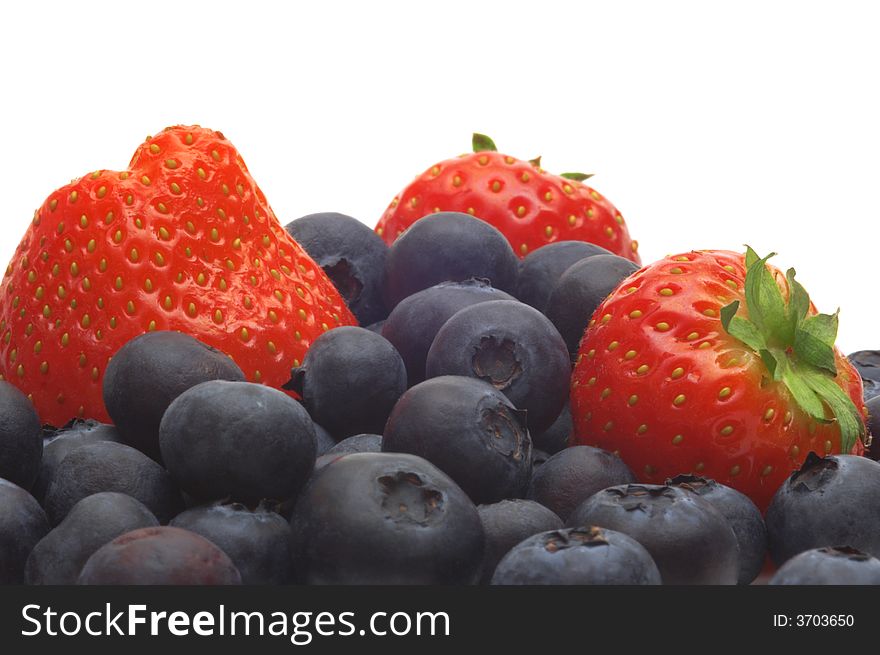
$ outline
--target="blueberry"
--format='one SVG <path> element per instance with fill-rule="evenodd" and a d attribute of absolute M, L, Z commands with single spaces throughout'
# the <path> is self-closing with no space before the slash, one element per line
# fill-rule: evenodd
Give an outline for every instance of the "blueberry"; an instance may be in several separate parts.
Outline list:
<path fill-rule="evenodd" d="M 598 526 L 625 533 L 643 545 L 653 558 L 665 584 L 721 584 L 732 585 L 737 583 L 739 554 L 736 536 L 727 520 L 713 505 L 690 491 L 665 485 L 629 484 L 607 488 L 593 495 L 576 508 L 567 521 L 567 526 Z"/>
<path fill-rule="evenodd" d="M 371 229 L 356 219 L 340 213 L 327 212 L 307 215 L 288 223 L 285 228 L 327 274 L 360 324 L 366 325 L 383 319 L 387 314 L 382 297 L 382 285 L 385 262 L 388 250 L 383 240 Z"/>
<path fill-rule="evenodd" d="M 202 382 L 215 379 L 245 380 L 243 372 L 227 355 L 183 333 L 171 331 L 156 331 L 146 333 L 129 341 L 110 359 L 103 381 L 103 398 L 107 411 L 126 443 L 159 461 L 160 453 L 158 437 L 159 425 L 165 411 L 174 399 L 184 391 Z"/>
<path fill-rule="evenodd" d="M 338 457 L 312 477 L 297 502 L 292 520 L 295 566 L 301 581 L 312 584 L 469 584 L 478 579 L 484 551 L 483 529 L 476 508 L 460 488 L 446 475 L 424 459 L 407 454 L 355 453 Z"/>
<path fill-rule="evenodd" d="M 866 451 L 866 455 L 872 459 L 876 460 L 880 460 L 880 395 L 871 398 L 866 401 L 865 406 L 868 413 L 867 428 L 868 426 L 868 433 L 872 438 L 869 446 Z"/>
<path fill-rule="evenodd" d="M 554 324 L 564 339 L 572 357 L 576 356 L 580 341 L 589 322 L 597 307 L 618 285 L 623 279 L 638 270 L 638 266 L 627 259 L 614 255 L 595 255 L 574 264 L 563 273 L 554 287 L 546 306 L 545 313 Z"/>
<path fill-rule="evenodd" d="M 518 274 L 516 295 L 518 299 L 543 312 L 549 299 L 552 290 L 561 276 L 569 267 L 583 259 L 596 255 L 611 255 L 610 251 L 591 243 L 580 241 L 558 241 L 544 246 L 530 253 L 521 261 Z"/>
<path fill-rule="evenodd" d="M 529 487 L 527 497 L 549 508 L 564 520 L 586 499 L 605 488 L 635 482 L 636 478 L 620 457 L 604 450 L 588 446 L 575 446 L 561 451 L 552 456 L 540 467 L 534 471 Z"/>
<path fill-rule="evenodd" d="M 819 548 L 805 551 L 793 557 L 780 567 L 767 583 L 771 585 L 880 585 L 880 560 L 858 550 L 846 546 Z"/>
<path fill-rule="evenodd" d="M 226 554 L 219 548 L 204 537 L 180 528 L 161 526 L 142 528 L 128 532 L 101 547 L 86 562 L 76 583 L 82 585 L 236 585 L 241 583 L 240 574 Z"/>
<path fill-rule="evenodd" d="M 528 538 L 539 533 L 562 529 L 563 521 L 549 509 L 533 501 L 518 499 L 513 499 L 485 505 L 479 505 L 477 509 L 484 529 L 486 544 L 484 559 L 482 583 L 486 583 L 490 581 L 498 563 L 513 547 Z"/>
<path fill-rule="evenodd" d="M 377 334 L 381 335 L 386 321 L 384 318 L 383 320 L 372 323 L 365 326 L 365 330 L 366 329 Z"/>
<path fill-rule="evenodd" d="M 85 497 L 75 504 L 62 522 L 37 543 L 27 560 L 25 572 L 25 583 L 32 585 L 68 585 L 75 584 L 82 568 L 90 556 L 106 543 L 127 532 L 144 527 L 159 526 L 158 520 L 142 503 L 127 495 L 114 492 L 102 492 Z"/>
<path fill-rule="evenodd" d="M 31 492 L 38 501 L 43 502 L 45 494 L 58 466 L 64 458 L 74 449 L 87 444 L 103 441 L 121 442 L 121 437 L 114 426 L 89 419 L 74 419 L 60 429 L 44 433 L 43 446 L 43 455 L 40 470 Z"/>
<path fill-rule="evenodd" d="M 544 451 L 536 449 L 533 446 L 531 460 L 532 464 L 532 469 L 533 473 L 540 466 L 547 462 L 551 455 L 550 455 Z"/>
<path fill-rule="evenodd" d="M 525 491 L 531 471 L 531 443 L 523 414 L 503 394 L 487 383 L 473 378 L 457 376 L 441 376 L 426 381 L 408 390 L 395 405 L 384 431 L 382 451 L 414 454 L 425 458 L 445 472 L 477 503 L 492 503 L 507 498 L 521 497 Z"/>
<path fill-rule="evenodd" d="M 544 451 L 550 455 L 555 454 L 568 447 L 570 442 L 573 431 L 573 420 L 571 415 L 569 402 L 567 401 L 555 420 L 546 430 L 539 432 L 530 431 L 532 438 L 535 447 Z"/>
<path fill-rule="evenodd" d="M 800 469 L 792 474 L 777 490 L 766 513 L 766 522 L 771 556 L 778 567 L 802 551 L 830 546 L 847 545 L 880 558 L 880 464 L 867 458 L 851 455 L 833 455 L 822 458 L 811 452 Z"/>
<path fill-rule="evenodd" d="M 384 293 L 386 305 L 391 309 L 406 297 L 444 281 L 462 281 L 472 278 L 485 278 L 496 288 L 508 291 L 515 290 L 519 261 L 504 235 L 490 224 L 464 213 L 440 212 L 422 218 L 414 223 L 391 245 L 386 259 Z"/>
<path fill-rule="evenodd" d="M 739 549 L 739 584 L 749 584 L 760 574 L 765 562 L 767 551 L 767 532 L 761 513 L 752 501 L 742 493 L 713 480 L 691 475 L 678 475 L 666 483 L 686 489 L 695 493 L 713 505 L 728 521 L 736 536 Z"/>
<path fill-rule="evenodd" d="M 279 390 L 255 383 L 214 380 L 200 384 L 184 392 L 171 403 L 160 424 L 160 440 L 162 455 L 170 473 L 185 492 L 205 501 L 228 499 L 257 504 L 262 499 L 286 500 L 294 496 L 304 483 L 314 466 L 316 447 L 314 424 L 300 404 Z"/>
<path fill-rule="evenodd" d="M 345 439 L 336 444 L 319 457 L 317 459 L 315 465 L 315 471 L 344 455 L 359 452 L 381 452 L 382 439 L 382 435 L 374 434 L 362 434 L 352 436 Z"/>
<path fill-rule="evenodd" d="M 317 423 L 313 423 L 316 439 L 316 456 L 320 456 L 325 454 L 337 444 L 337 442 L 329 432 Z"/>
<path fill-rule="evenodd" d="M 43 450 L 43 434 L 39 418 L 33 405 L 19 389 L 6 381 L 0 381 L 0 477 L 26 489 L 30 489 L 34 483 L 38 474 Z"/>
<path fill-rule="evenodd" d="M 161 523 L 166 523 L 182 509 L 183 501 L 178 488 L 164 468 L 139 451 L 120 443 L 102 441 L 80 446 L 69 453 L 56 468 L 55 473 L 46 493 L 45 507 L 53 526 L 58 525 L 79 501 L 93 494 L 106 491 L 117 492 L 131 496 L 145 505 Z"/>
<path fill-rule="evenodd" d="M 484 380 L 506 395 L 516 407 L 526 411 L 529 430 L 539 432 L 548 428 L 559 414 L 569 394 L 571 365 L 566 345 L 552 323 L 536 309 L 515 300 L 498 300 L 476 304 L 458 311 L 439 330 L 427 355 L 426 376 L 430 378 L 446 375 L 470 376 Z"/>
<path fill-rule="evenodd" d="M 482 302 L 501 299 L 514 300 L 512 296 L 489 285 L 487 281 L 473 279 L 458 283 L 442 283 L 409 296 L 394 308 L 383 326 L 382 335 L 393 344 L 403 358 L 406 368 L 409 387 L 425 380 L 425 365 L 429 349 L 437 333 L 444 323 L 461 309 Z"/>
<path fill-rule="evenodd" d="M 240 573 L 242 584 L 259 585 L 275 585 L 289 583 L 292 577 L 291 533 L 289 522 L 264 503 L 252 510 L 241 504 L 216 503 L 187 510 L 172 519 L 171 526 L 185 529 L 205 537 L 227 554 Z"/>
<path fill-rule="evenodd" d="M 858 371 L 863 381 L 863 389 L 864 399 L 866 402 L 872 398 L 880 396 L 880 350 L 862 350 L 850 354 L 848 358 Z"/>
<path fill-rule="evenodd" d="M 297 392 L 313 420 L 321 425 L 338 440 L 355 434 L 367 432 L 381 432 L 392 408 L 407 386 L 405 364 L 392 344 L 381 336 L 360 327 L 343 326 L 326 332 L 312 343 L 301 366 L 292 370 L 292 379 L 283 387 Z"/>
<path fill-rule="evenodd" d="M 549 531 L 530 537 L 512 549 L 499 563 L 492 579 L 492 585 L 661 585 L 660 572 L 646 549 L 635 540 L 623 533 L 592 526 L 586 526 Z"/>
<path fill-rule="evenodd" d="M 366 434 L 353 435 L 341 441 L 328 451 L 328 454 L 346 454 L 358 452 L 381 452 L 382 438 L 381 434 Z"/>
<path fill-rule="evenodd" d="M 22 584 L 24 577 L 24 571 L 27 559 L 34 546 L 49 532 L 49 524 L 45 513 L 36 500 L 25 490 L 19 486 L 4 479 L 0 479 L 0 585 Z"/>

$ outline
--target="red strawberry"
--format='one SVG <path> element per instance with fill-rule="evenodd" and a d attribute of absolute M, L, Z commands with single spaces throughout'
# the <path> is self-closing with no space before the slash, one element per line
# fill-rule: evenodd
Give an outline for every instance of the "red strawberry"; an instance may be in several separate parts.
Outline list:
<path fill-rule="evenodd" d="M 548 173 L 541 168 L 538 160 L 527 162 L 497 152 L 494 143 L 485 135 L 474 134 L 473 142 L 474 152 L 433 165 L 396 196 L 376 226 L 376 231 L 389 245 L 414 222 L 428 214 L 444 211 L 467 212 L 493 225 L 505 235 L 515 252 L 523 257 L 530 252 L 555 241 L 576 240 L 591 242 L 638 263 L 637 242 L 632 240 L 622 217 L 614 206 L 594 190 L 581 182 L 589 175 L 570 173 L 559 176 Z"/>
<path fill-rule="evenodd" d="M 598 307 L 582 341 L 572 380 L 571 408 L 575 424 L 575 442 L 617 451 L 643 482 L 658 483 L 679 473 L 695 473 L 731 486 L 750 496 L 763 510 L 783 480 L 802 463 L 809 452 L 862 454 L 864 430 L 861 378 L 834 345 L 838 317 L 818 314 L 791 269 L 784 275 L 749 250 L 746 256 L 724 251 L 702 251 L 667 257 L 632 274 Z"/>
<path fill-rule="evenodd" d="M 44 422 L 60 425 L 76 415 L 109 420 L 102 401 L 102 377 L 109 359 L 126 341 L 149 330 L 178 330 L 192 335 L 232 356 L 250 379 L 278 387 L 289 379 L 290 367 L 299 365 L 310 343 L 329 327 L 356 322 L 326 276 L 280 225 L 235 148 L 222 134 L 198 127 L 170 127 L 139 146 L 126 172 L 96 171 L 52 193 L 36 213 L 9 266 L 0 288 L 0 373 L 30 397 Z"/>

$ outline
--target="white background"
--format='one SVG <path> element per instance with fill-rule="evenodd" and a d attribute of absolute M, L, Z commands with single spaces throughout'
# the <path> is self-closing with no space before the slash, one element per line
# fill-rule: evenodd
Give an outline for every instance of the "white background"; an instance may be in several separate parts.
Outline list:
<path fill-rule="evenodd" d="M 740 248 L 746 241 L 760 252 L 778 251 L 777 266 L 794 266 L 821 311 L 842 307 L 839 344 L 844 351 L 880 347 L 878 269 L 880 243 L 880 23 L 869 2 L 592 2 L 437 0 L 430 2 L 152 2 L 5 3 L 0 28 L 0 177 L 2 184 L 0 259 L 8 260 L 36 208 L 53 189 L 96 168 L 123 168 L 142 138 L 174 123 L 198 123 L 224 132 L 239 149 L 283 223 L 313 211 L 340 210 L 373 225 L 396 192 L 430 164 L 468 150 L 472 130 L 489 133 L 503 152 L 526 159 L 541 154 L 547 170 L 596 172 L 590 184 L 614 202 L 626 218 L 646 262 L 671 252 L 700 248 Z"/>

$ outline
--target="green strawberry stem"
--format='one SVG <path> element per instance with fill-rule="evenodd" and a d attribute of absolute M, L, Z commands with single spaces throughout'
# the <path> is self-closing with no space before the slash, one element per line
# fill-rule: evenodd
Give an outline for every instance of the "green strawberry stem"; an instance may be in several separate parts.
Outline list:
<path fill-rule="evenodd" d="M 834 346 L 838 327 L 838 313 L 809 316 L 810 299 L 805 289 L 795 279 L 795 269 L 789 269 L 786 274 L 790 293 L 786 301 L 766 263 L 775 253 L 761 258 L 747 245 L 746 259 L 745 300 L 749 318 L 737 315 L 741 301 L 735 301 L 721 309 L 721 323 L 727 332 L 758 353 L 774 380 L 783 382 L 803 411 L 815 420 L 826 423 L 837 422 L 840 428 L 842 453 L 850 452 L 857 440 L 865 440 L 865 427 L 858 409 L 847 394 L 834 382 L 837 375 Z"/>

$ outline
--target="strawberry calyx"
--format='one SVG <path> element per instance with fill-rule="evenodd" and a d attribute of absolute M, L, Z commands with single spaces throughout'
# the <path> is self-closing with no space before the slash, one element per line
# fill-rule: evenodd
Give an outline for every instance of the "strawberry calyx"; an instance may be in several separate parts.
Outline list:
<path fill-rule="evenodd" d="M 560 174 L 560 177 L 571 180 L 576 181 L 583 181 L 593 176 L 593 174 L 586 174 L 578 172 L 569 172 Z"/>
<path fill-rule="evenodd" d="M 473 133 L 472 138 L 472 143 L 473 153 L 482 152 L 486 151 L 497 152 L 497 148 L 493 140 L 489 137 L 485 135 L 477 133 Z"/>
<path fill-rule="evenodd" d="M 472 148 L 474 153 L 484 152 L 488 151 L 493 152 L 497 152 L 497 147 L 493 140 L 486 135 L 478 133 L 473 133 L 472 138 Z M 591 178 L 594 174 L 587 174 L 579 172 L 566 172 L 558 176 L 569 180 L 581 182 Z M 537 169 L 541 169 L 541 155 L 528 161 Z"/>
<path fill-rule="evenodd" d="M 840 430 L 842 452 L 850 452 L 857 440 L 864 441 L 866 429 L 858 409 L 851 399 L 835 381 L 837 374 L 834 344 L 837 335 L 839 310 L 833 314 L 809 314 L 810 300 L 806 290 L 795 278 L 796 271 L 792 268 L 785 272 L 789 293 L 786 300 L 766 262 L 777 253 L 760 258 L 748 245 L 746 255 L 745 300 L 747 316 L 739 314 L 740 301 L 736 300 L 722 308 L 720 314 L 722 325 L 728 333 L 758 353 L 773 380 L 784 383 L 803 412 L 821 423 L 838 423 Z"/>

